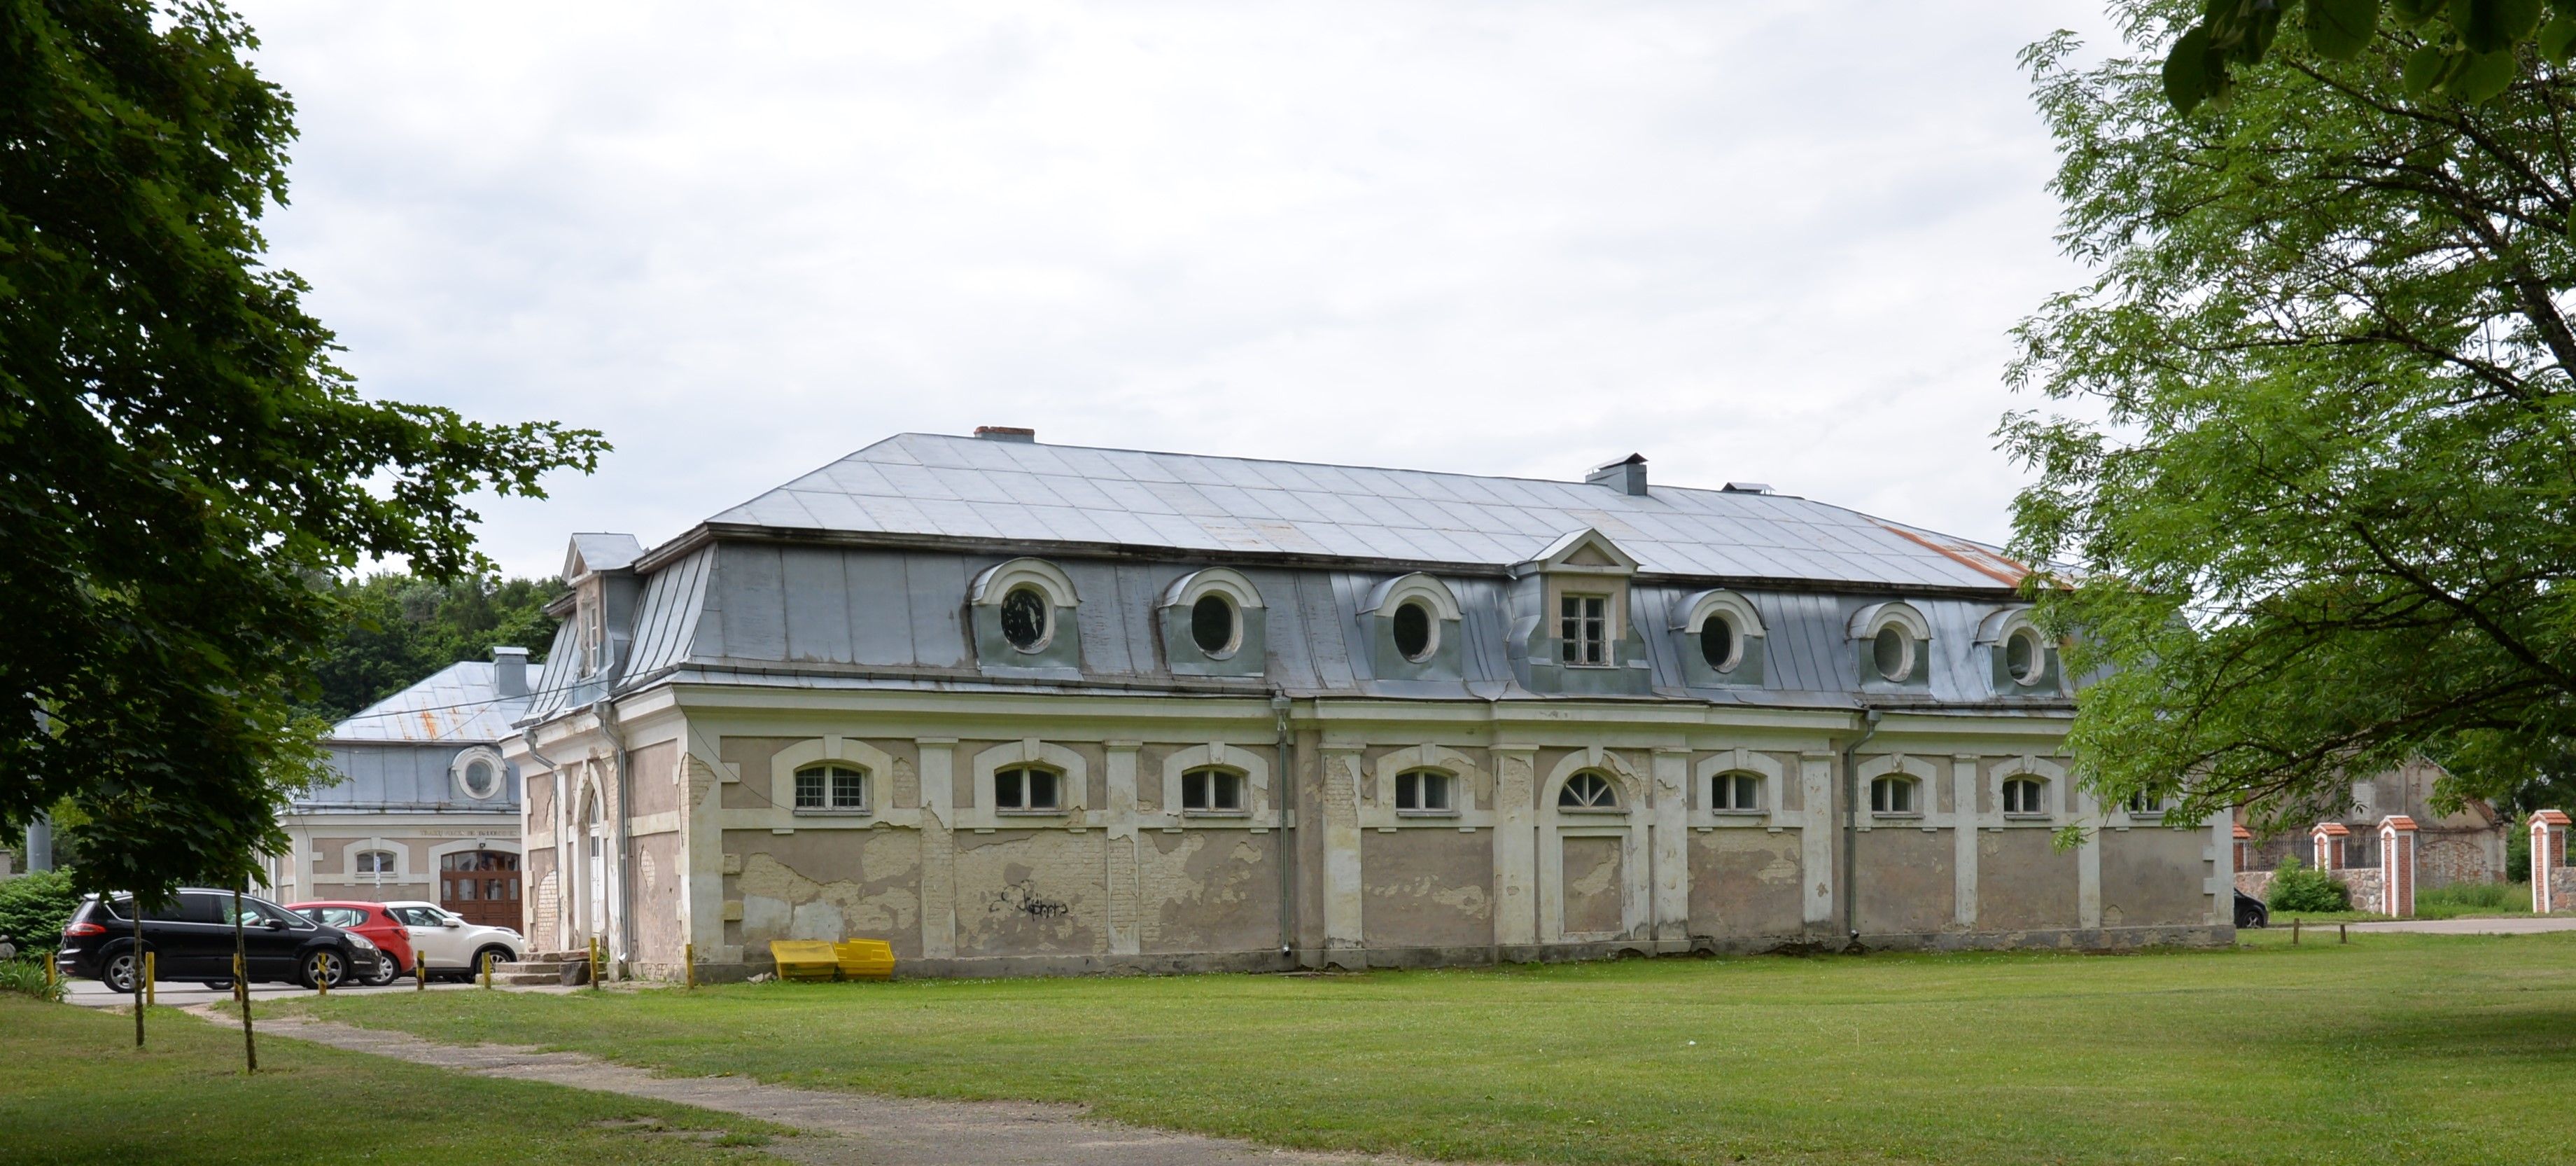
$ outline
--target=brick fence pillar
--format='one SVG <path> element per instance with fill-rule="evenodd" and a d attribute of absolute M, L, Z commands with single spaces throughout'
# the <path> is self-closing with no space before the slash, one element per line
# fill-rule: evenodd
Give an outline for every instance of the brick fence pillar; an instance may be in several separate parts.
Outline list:
<path fill-rule="evenodd" d="M 2242 825 L 2237 825 L 2233 827 L 2234 851 L 2234 870 L 2240 874 L 2252 869 L 2253 851 L 2252 835 L 2249 829 Z"/>
<path fill-rule="evenodd" d="M 2397 918 L 2410 918 L 2414 914 L 2417 865 L 2417 826 L 2409 816 L 2391 815 L 2383 819 L 2379 827 L 2382 893 L 2382 912 Z"/>
<path fill-rule="evenodd" d="M 2540 810 L 2533 814 L 2529 823 L 2533 910 L 2543 914 L 2576 907 L 2576 886 L 2562 885 L 2561 871 L 2566 865 L 2566 844 L 2570 817 L 2558 810 Z"/>
<path fill-rule="evenodd" d="M 2320 822 L 2312 830 L 2313 867 L 2322 870 L 2339 870 L 2346 868 L 2346 840 L 2350 832 L 2344 824 L 2336 822 Z"/>

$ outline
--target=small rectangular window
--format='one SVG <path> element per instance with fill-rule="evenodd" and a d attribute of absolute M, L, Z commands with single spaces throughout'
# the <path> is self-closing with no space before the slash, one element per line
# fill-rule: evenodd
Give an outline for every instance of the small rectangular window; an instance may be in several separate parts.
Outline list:
<path fill-rule="evenodd" d="M 1440 771 L 1418 770 L 1398 774 L 1396 780 L 1396 808 L 1400 811 L 1428 813 L 1444 813 L 1453 810 L 1452 785 L 1454 776 Z"/>
<path fill-rule="evenodd" d="M 1579 666 L 1599 666 L 1607 664 L 1607 598 L 1600 596 L 1566 595 L 1561 597 L 1560 622 L 1562 663 Z"/>
<path fill-rule="evenodd" d="M 795 807 L 801 809 L 817 809 L 826 807 L 825 776 L 821 771 L 812 771 L 795 774 Z"/>
<path fill-rule="evenodd" d="M 1182 808 L 1188 812 L 1239 813 L 1245 810 L 1244 775 L 1230 771 L 1210 768 L 1187 771 L 1182 776 Z"/>
<path fill-rule="evenodd" d="M 855 809 L 865 807 L 864 781 L 863 776 L 857 771 L 835 769 L 830 774 L 832 808 L 840 809 Z"/>
<path fill-rule="evenodd" d="M 1027 767 L 998 770 L 994 776 L 995 802 L 997 810 L 1026 812 L 1051 811 L 1060 808 L 1059 775 L 1050 770 Z"/>
<path fill-rule="evenodd" d="M 1916 812 L 1914 782 L 1909 779 L 1889 778 L 1874 779 L 1871 789 L 1872 812 L 1887 814 L 1910 814 Z"/>
<path fill-rule="evenodd" d="M 1711 803 L 1713 809 L 1732 812 L 1755 811 L 1761 809 L 1759 797 L 1760 780 L 1757 776 L 1746 774 L 1720 774 L 1713 781 Z"/>

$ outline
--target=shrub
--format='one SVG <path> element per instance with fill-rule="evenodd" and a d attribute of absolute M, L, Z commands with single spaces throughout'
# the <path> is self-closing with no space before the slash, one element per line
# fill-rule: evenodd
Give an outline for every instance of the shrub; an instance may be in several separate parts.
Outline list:
<path fill-rule="evenodd" d="M 2323 871 L 2307 869 L 2294 855 L 2284 859 L 2267 888 L 2267 904 L 2273 911 L 2296 912 L 2327 912 L 2349 910 L 2349 891 L 2344 883 Z"/>
<path fill-rule="evenodd" d="M 0 962 L 0 992 L 21 994 L 50 1002 L 61 1002 L 65 989 L 61 981 L 49 978 L 42 960 L 14 959 Z"/>
<path fill-rule="evenodd" d="M 60 946 L 60 932 L 82 900 L 66 870 L 32 873 L 0 883 L 0 931 L 10 935 L 23 953 L 50 953 Z"/>

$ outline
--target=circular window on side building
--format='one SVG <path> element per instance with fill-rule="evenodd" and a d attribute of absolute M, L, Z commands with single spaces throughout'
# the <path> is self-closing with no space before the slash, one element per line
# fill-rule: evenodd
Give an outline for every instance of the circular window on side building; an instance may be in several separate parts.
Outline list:
<path fill-rule="evenodd" d="M 1221 659 L 1232 655 L 1240 645 L 1240 621 L 1235 605 L 1223 595 L 1212 593 L 1203 596 L 1194 602 L 1190 611 L 1190 632 L 1193 643 L 1208 657 Z"/>
<path fill-rule="evenodd" d="M 1002 633 L 1007 642 L 1020 651 L 1034 653 L 1046 647 L 1052 636 L 1052 609 L 1046 597 L 1037 587 L 1020 587 L 1009 592 L 1001 602 L 999 614 Z"/>
<path fill-rule="evenodd" d="M 1392 637 L 1398 652 L 1408 661 L 1420 663 L 1429 659 L 1437 648 L 1435 625 L 1427 605 L 1419 601 L 1408 600 L 1398 606 L 1391 620 Z"/>

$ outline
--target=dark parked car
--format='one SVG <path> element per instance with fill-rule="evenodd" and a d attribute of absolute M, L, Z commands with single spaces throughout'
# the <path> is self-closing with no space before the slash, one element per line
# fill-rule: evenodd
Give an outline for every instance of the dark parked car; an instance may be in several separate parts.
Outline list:
<path fill-rule="evenodd" d="M 2268 927 L 2269 914 L 2267 905 L 2238 888 L 2234 895 L 2234 925 L 2239 929 Z"/>
<path fill-rule="evenodd" d="M 289 981 L 312 987 L 370 977 L 378 970 L 379 951 L 369 939 L 315 922 L 265 900 L 245 895 L 240 898 L 243 948 L 251 981 Z M 183 889 L 169 903 L 145 915 L 142 926 L 143 950 L 154 955 L 157 980 L 201 980 L 211 987 L 230 987 L 234 949 L 233 895 L 230 891 Z M 92 894 L 81 904 L 64 930 L 56 962 L 63 974 L 101 980 L 117 993 L 132 992 L 138 972 L 130 896 L 105 899 Z"/>

